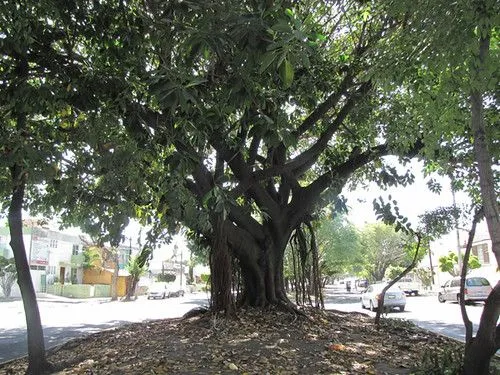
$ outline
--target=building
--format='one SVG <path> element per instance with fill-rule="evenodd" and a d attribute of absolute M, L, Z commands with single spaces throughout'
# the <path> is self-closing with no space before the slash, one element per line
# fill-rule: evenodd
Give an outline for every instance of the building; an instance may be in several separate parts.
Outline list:
<path fill-rule="evenodd" d="M 47 286 L 55 284 L 95 284 L 102 283 L 111 285 L 111 278 L 106 275 L 113 266 L 105 265 L 105 270 L 98 275 L 90 276 L 90 271 L 85 275 L 83 251 L 85 240 L 84 236 L 67 234 L 37 225 L 32 221 L 27 221 L 23 229 L 23 238 L 34 287 L 37 293 L 43 293 L 47 291 Z M 125 278 L 125 268 L 132 253 L 139 251 L 130 244 L 119 247 L 119 262 L 120 276 Z M 0 255 L 9 258 L 14 256 L 9 244 L 10 236 L 8 227 L 0 227 Z M 19 297 L 20 292 L 16 282 L 12 290 L 12 296 Z M 118 283 L 125 285 L 125 280 Z"/>
<path fill-rule="evenodd" d="M 100 249 L 100 258 L 94 261 L 91 267 L 80 265 L 81 269 L 83 268 L 83 277 L 82 284 L 93 285 L 111 285 L 113 276 L 115 271 L 115 263 L 113 257 L 106 257 L 103 253 L 104 249 Z M 132 252 L 132 248 L 120 246 L 117 253 L 118 265 L 117 294 L 119 297 L 126 296 L 128 278 L 131 276 L 125 268 L 130 258 Z M 81 263 L 83 259 L 83 256 L 79 258 Z"/>
<path fill-rule="evenodd" d="M 46 285 L 56 282 L 66 282 L 77 283 L 82 282 L 83 272 L 76 267 L 72 262 L 72 256 L 81 252 L 83 247 L 83 240 L 78 236 L 70 235 L 48 229 L 40 226 L 28 225 L 23 228 L 23 238 L 34 287 L 36 292 L 46 292 Z M 9 258 L 13 257 L 13 252 L 9 245 L 10 239 L 9 227 L 4 227 L 0 229 L 0 252 L 4 257 Z M 16 283 L 13 289 L 13 296 L 21 296 Z"/>
<path fill-rule="evenodd" d="M 477 256 L 482 267 L 468 271 L 470 276 L 479 276 L 487 278 L 493 286 L 500 280 L 500 274 L 497 270 L 497 262 L 492 250 L 492 242 L 489 235 L 486 223 L 483 219 L 477 226 L 471 250 L 471 254 Z M 435 275 L 435 287 L 439 288 L 443 284 L 452 277 L 449 273 L 441 272 L 439 268 L 439 258 L 446 255 L 451 251 L 457 253 L 457 256 L 464 256 L 469 233 L 465 230 L 459 230 L 458 233 L 455 231 L 431 243 L 430 250 L 431 248 L 432 263 Z M 421 266 L 429 266 L 429 257 L 426 257 Z"/>

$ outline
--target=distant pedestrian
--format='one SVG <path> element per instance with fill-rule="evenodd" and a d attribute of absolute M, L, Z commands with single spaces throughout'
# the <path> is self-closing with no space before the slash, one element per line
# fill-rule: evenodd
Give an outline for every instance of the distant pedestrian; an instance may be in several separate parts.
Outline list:
<path fill-rule="evenodd" d="M 348 281 L 346 283 L 346 289 L 349 294 L 351 291 L 351 283 L 352 282 Z"/>

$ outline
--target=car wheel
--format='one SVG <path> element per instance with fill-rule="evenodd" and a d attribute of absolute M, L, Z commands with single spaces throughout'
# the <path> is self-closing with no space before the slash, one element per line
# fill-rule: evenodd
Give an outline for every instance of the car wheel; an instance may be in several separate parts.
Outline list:
<path fill-rule="evenodd" d="M 399 308 L 400 312 L 404 312 L 405 310 L 405 306 L 403 305 L 404 306 L 399 306 Z"/>
<path fill-rule="evenodd" d="M 438 300 L 440 303 L 444 303 L 445 301 L 445 300 L 444 296 L 440 293 L 438 293 Z"/>
<path fill-rule="evenodd" d="M 370 303 L 370 307 L 369 305 L 370 311 L 374 312 L 372 311 L 376 311 L 375 310 L 374 306 L 371 300 Z"/>

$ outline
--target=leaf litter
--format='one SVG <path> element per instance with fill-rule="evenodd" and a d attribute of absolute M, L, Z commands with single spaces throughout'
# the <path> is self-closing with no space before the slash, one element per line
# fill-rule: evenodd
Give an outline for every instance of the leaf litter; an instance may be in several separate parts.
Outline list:
<path fill-rule="evenodd" d="M 395 319 L 384 319 L 379 330 L 374 326 L 372 317 L 359 313 L 348 313 L 332 310 L 325 311 L 307 310 L 307 318 L 278 310 L 245 309 L 238 312 L 237 316 L 232 318 L 210 313 L 186 319 L 168 319 L 129 324 L 73 340 L 48 351 L 48 360 L 55 365 L 57 375 L 80 374 L 84 375 L 103 374 L 261 374 L 346 374 L 378 374 L 383 375 L 410 374 L 412 369 L 422 358 L 425 350 L 440 350 L 455 346 L 459 351 L 463 347 L 455 341 L 421 329 L 408 322 Z M 27 358 L 21 358 L 0 366 L 0 374 L 23 374 L 27 367 Z"/>

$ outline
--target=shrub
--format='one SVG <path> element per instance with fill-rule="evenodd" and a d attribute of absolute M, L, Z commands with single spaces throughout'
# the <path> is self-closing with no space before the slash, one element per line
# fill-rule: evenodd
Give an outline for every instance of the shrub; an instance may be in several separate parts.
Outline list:
<path fill-rule="evenodd" d="M 455 345 L 448 347 L 441 351 L 431 350 L 425 350 L 420 366 L 416 369 L 414 369 L 412 373 L 416 375 L 456 375 L 462 373 L 463 355 L 463 346 L 459 345 Z"/>
<path fill-rule="evenodd" d="M 160 282 L 172 282 L 176 280 L 176 276 L 175 274 L 171 274 L 167 273 L 165 274 L 161 274 L 157 275 L 157 281 Z"/>

